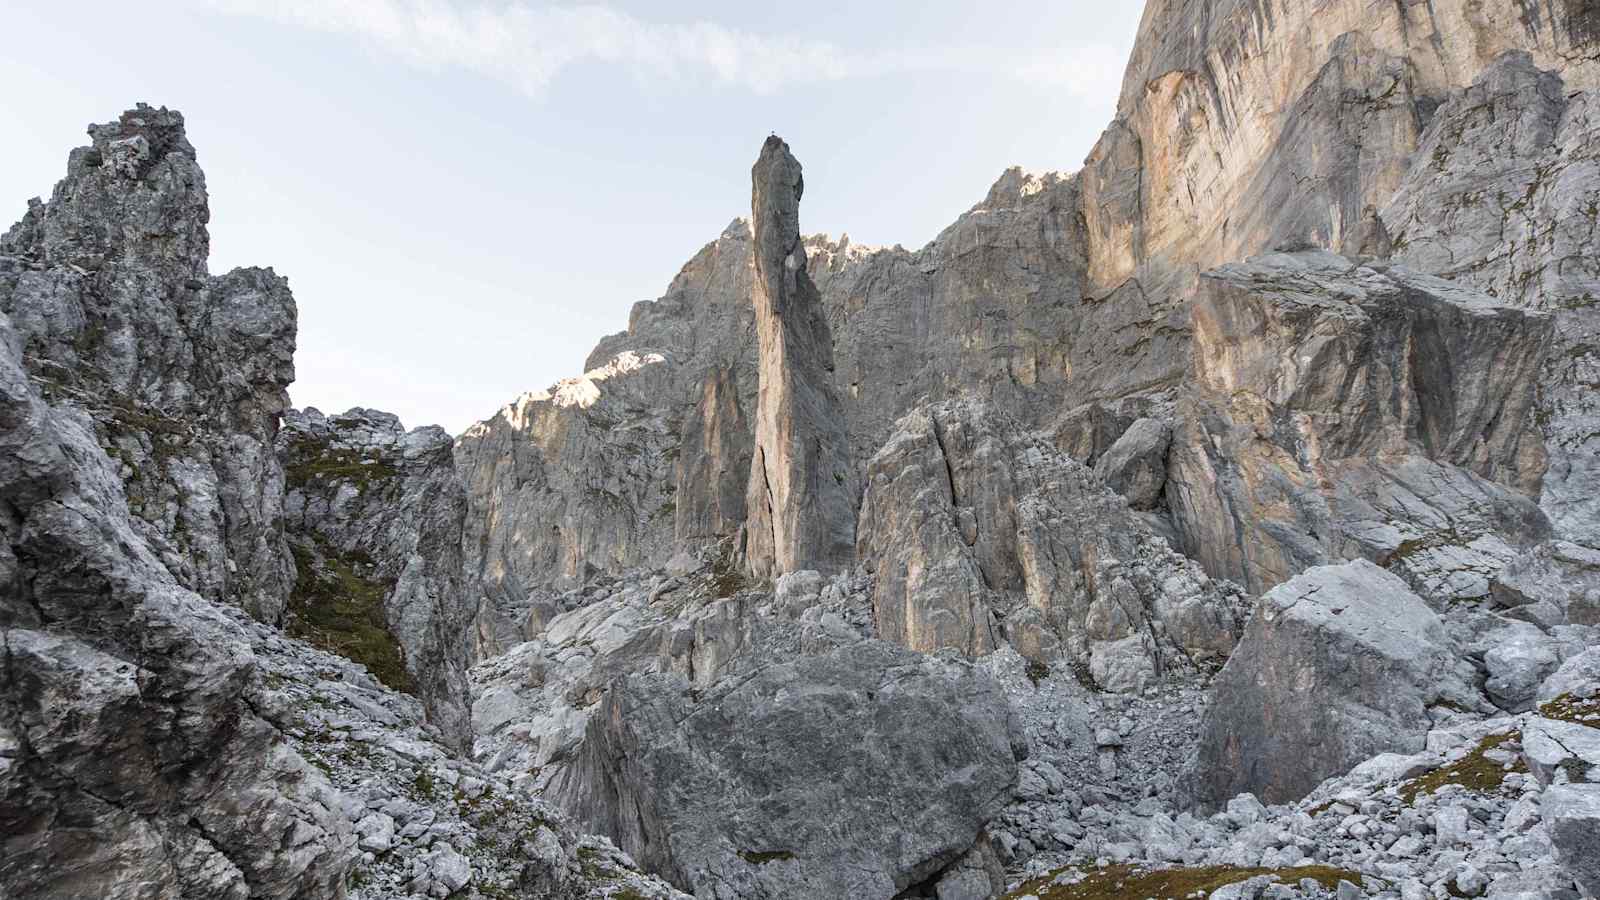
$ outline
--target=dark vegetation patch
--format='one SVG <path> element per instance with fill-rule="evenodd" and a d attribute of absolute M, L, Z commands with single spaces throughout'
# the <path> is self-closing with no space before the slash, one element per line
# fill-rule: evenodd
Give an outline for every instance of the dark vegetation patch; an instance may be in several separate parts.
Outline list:
<path fill-rule="evenodd" d="M 1539 708 L 1540 715 L 1547 719 L 1558 720 L 1594 728 L 1600 729 L 1600 696 L 1589 698 L 1578 698 L 1569 693 L 1543 704 Z"/>
<path fill-rule="evenodd" d="M 748 863 L 758 866 L 780 861 L 787 861 L 797 859 L 796 855 L 790 851 L 740 851 L 738 855 Z"/>
<path fill-rule="evenodd" d="M 362 494 L 375 482 L 381 483 L 399 477 L 399 471 L 376 452 L 334 447 L 309 440 L 299 440 L 290 449 L 290 461 L 285 468 L 285 483 L 292 489 L 302 489 L 316 484 L 353 483 Z"/>
<path fill-rule="evenodd" d="M 319 546 L 320 553 L 298 543 L 292 546 L 298 574 L 288 607 L 286 631 L 292 636 L 366 666 L 379 681 L 396 691 L 411 692 L 413 688 L 400 646 L 387 627 L 383 604 L 393 587 L 392 582 L 367 574 L 372 568 L 370 560 L 360 553 L 342 554 L 325 545 Z"/>
<path fill-rule="evenodd" d="M 1245 868 L 1218 866 L 1148 870 L 1128 865 L 1118 865 L 1087 872 L 1084 879 L 1074 884 L 1057 884 L 1053 882 L 1061 872 L 1051 873 L 1029 882 L 1004 895 L 1002 900 L 1013 900 L 1032 893 L 1042 900 L 1135 900 L 1184 898 L 1197 894 L 1206 895 L 1225 886 L 1261 876 L 1277 876 L 1281 882 L 1292 885 L 1309 878 L 1332 891 L 1342 879 L 1358 885 L 1363 882 L 1360 873 L 1324 866 L 1305 866 L 1279 869 Z"/>
<path fill-rule="evenodd" d="M 742 569 L 741 562 L 730 541 L 725 544 L 723 551 L 713 563 L 711 584 L 715 598 L 719 599 L 733 596 L 738 593 L 751 587 L 751 583 Z"/>

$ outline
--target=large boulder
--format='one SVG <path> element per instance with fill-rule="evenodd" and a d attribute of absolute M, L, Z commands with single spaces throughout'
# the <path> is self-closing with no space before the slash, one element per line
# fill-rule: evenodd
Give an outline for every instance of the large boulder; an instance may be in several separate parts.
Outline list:
<path fill-rule="evenodd" d="M 419 695 L 446 740 L 462 750 L 470 744 L 470 704 L 466 673 L 481 590 L 466 569 L 462 545 L 467 509 L 466 492 L 457 472 L 451 437 L 437 426 L 406 431 L 394 415 L 358 408 L 330 418 L 312 409 L 287 413 L 277 446 L 286 472 L 285 526 L 299 570 L 285 628 L 295 635 L 367 665 L 391 687 Z"/>
<path fill-rule="evenodd" d="M 1397 267 L 1358 263 L 1324 252 L 1277 253 L 1208 272 L 1195 305 L 1194 379 L 1184 403 L 1186 432 L 1174 447 L 1166 495 L 1185 549 L 1215 575 L 1232 578 L 1260 591 L 1308 567 L 1362 556 L 1406 574 L 1413 583 L 1444 596 L 1483 596 L 1492 573 L 1516 552 L 1549 532 L 1532 498 L 1544 470 L 1545 452 L 1533 418 L 1540 370 L 1552 338 L 1552 316 L 1498 303 L 1495 298 Z"/>
<path fill-rule="evenodd" d="M 830 651 L 766 665 L 747 677 L 725 679 L 697 691 L 683 675 L 631 675 L 615 683 L 590 721 L 582 752 L 568 779 L 553 788 L 563 804 L 585 823 L 612 837 L 644 866 L 702 897 L 889 899 L 961 862 L 978 841 L 983 826 L 1009 802 L 1021 751 L 1007 702 L 996 681 L 964 664 L 927 657 L 875 641 L 854 641 Z"/>
<path fill-rule="evenodd" d="M 1476 706 L 1470 667 L 1460 660 L 1440 618 L 1397 577 L 1366 561 L 1313 568 L 1263 595 L 1241 642 L 1214 683 L 1214 698 L 1185 779 L 1189 795 L 1200 806 L 1214 807 L 1245 791 L 1273 804 L 1300 799 L 1324 780 L 1382 752 L 1414 753 L 1423 749 L 1429 724 L 1428 707 L 1447 701 L 1470 709 Z"/>

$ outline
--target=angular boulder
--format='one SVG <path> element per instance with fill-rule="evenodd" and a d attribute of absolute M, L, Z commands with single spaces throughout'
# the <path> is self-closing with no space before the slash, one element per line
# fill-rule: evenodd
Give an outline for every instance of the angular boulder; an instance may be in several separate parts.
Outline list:
<path fill-rule="evenodd" d="M 1600 625 L 1600 550 L 1560 540 L 1544 542 L 1517 558 L 1499 572 L 1491 583 L 1492 599 L 1515 615 L 1548 625 L 1567 624 Z"/>
<path fill-rule="evenodd" d="M 778 662 L 696 691 L 682 675 L 632 675 L 615 683 L 590 721 L 580 757 L 552 792 L 581 821 L 611 837 L 647 869 L 700 896 L 885 900 L 964 861 L 988 820 L 1008 804 L 1017 775 L 1020 737 L 999 684 L 965 664 L 928 657 L 875 641 L 856 641 L 824 653 Z"/>
<path fill-rule="evenodd" d="M 1306 795 L 1321 782 L 1383 752 L 1414 753 L 1423 749 L 1429 725 L 1427 707 L 1445 701 L 1475 706 L 1469 667 L 1458 658 L 1443 622 L 1398 577 L 1364 561 L 1311 569 L 1263 595 L 1237 649 L 1214 682 L 1214 700 L 1203 724 L 1199 743 L 1183 779 L 1189 796 L 1198 806 L 1215 807 L 1244 792 L 1270 803 L 1290 802 Z"/>
<path fill-rule="evenodd" d="M 1541 805 L 1541 816 L 1560 863 L 1587 897 L 1600 897 L 1600 784 L 1576 784 L 1552 787 L 1543 794 Z"/>
<path fill-rule="evenodd" d="M 1095 463 L 1095 470 L 1113 490 L 1125 497 L 1135 509 L 1152 509 L 1159 504 L 1167 475 L 1166 455 L 1172 439 L 1172 429 L 1167 423 L 1155 418 L 1143 418 L 1135 421 Z"/>

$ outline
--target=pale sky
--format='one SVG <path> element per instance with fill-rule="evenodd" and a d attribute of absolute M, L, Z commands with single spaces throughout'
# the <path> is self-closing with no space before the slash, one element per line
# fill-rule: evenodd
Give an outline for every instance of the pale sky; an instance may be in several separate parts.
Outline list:
<path fill-rule="evenodd" d="M 47 196 L 90 122 L 107 121 L 139 101 L 181 109 L 210 186 L 214 273 L 242 265 L 270 266 L 289 278 L 301 314 L 294 403 L 333 412 L 359 405 L 394 411 L 409 425 L 441 424 L 455 434 L 521 394 L 577 373 L 600 335 L 624 329 L 632 303 L 659 296 L 683 263 L 749 207 L 749 168 L 769 131 L 784 136 L 806 169 L 803 230 L 849 235 L 858 243 L 919 247 L 981 198 L 1006 166 L 1075 171 L 1110 118 L 1142 3 L 1074 0 L 755 3 L 748 2 L 551 4 L 521 0 L 178 0 L 139 3 L 61 0 L 0 0 L 0 73 L 9 119 L 0 159 L 0 231 L 20 217 L 30 196 Z"/>

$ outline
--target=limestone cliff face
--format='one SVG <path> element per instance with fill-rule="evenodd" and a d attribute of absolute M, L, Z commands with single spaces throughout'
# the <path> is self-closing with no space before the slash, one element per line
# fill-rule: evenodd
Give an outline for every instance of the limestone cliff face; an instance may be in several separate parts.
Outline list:
<path fill-rule="evenodd" d="M 1452 0 L 1376 5 L 1356 0 L 1158 0 L 1147 5 L 1114 120 L 1076 175 L 1005 173 L 982 201 L 922 250 L 868 248 L 815 236 L 804 241 L 807 271 L 819 291 L 832 339 L 833 377 L 858 478 L 907 412 L 927 402 L 976 395 L 1078 460 L 1097 465 L 1138 421 L 1141 429 L 1099 469 L 1138 507 L 1165 519 L 1210 572 L 1265 588 L 1313 563 L 1390 554 L 1418 590 L 1476 595 L 1518 549 L 1548 533 L 1590 544 L 1600 539 L 1595 349 L 1600 322 L 1593 230 L 1600 186 L 1591 113 L 1599 16 L 1590 4 Z M 1307 520 L 1260 546 L 1261 560 L 1240 562 L 1221 507 L 1192 507 L 1206 424 L 1192 311 L 1209 269 L 1278 250 L 1316 250 L 1396 262 L 1480 290 L 1500 305 L 1550 314 L 1553 337 L 1524 342 L 1515 394 L 1481 449 L 1413 440 L 1403 467 L 1346 478 L 1349 522 L 1383 523 L 1401 535 L 1390 552 L 1365 537 L 1350 542 Z M 621 489 L 617 516 L 636 522 L 670 502 L 673 538 L 648 544 L 619 529 L 596 529 L 586 549 L 551 565 L 547 546 L 489 483 L 473 494 L 498 511 L 488 544 L 525 589 L 579 573 L 579 556 L 600 570 L 653 561 L 743 526 L 733 487 L 744 482 L 758 427 L 756 310 L 743 301 L 758 269 L 749 226 L 738 222 L 687 266 L 665 298 L 636 306 L 627 332 L 605 339 L 589 364 L 595 368 L 623 350 L 660 354 L 671 362 L 652 371 L 653 395 L 637 415 L 662 424 L 661 446 L 678 445 L 670 474 L 642 454 L 585 451 Z M 1283 458 L 1248 493 L 1289 495 L 1303 463 Z M 1397 499 L 1406 493 L 1455 497 L 1451 509 L 1423 513 Z M 1451 561 L 1437 558 L 1452 535 L 1494 536 Z M 1403 417 L 1369 422 L 1373 435 L 1407 428 Z M 1322 287 L 1340 296 L 1362 287 L 1335 277 Z M 563 503 L 582 505 L 573 492 L 556 486 Z M 1360 370 L 1365 344 L 1345 361 Z"/>
<path fill-rule="evenodd" d="M 1373 246 L 1372 220 L 1399 188 L 1422 131 L 1438 104 L 1470 84 L 1506 50 L 1527 50 L 1541 67 L 1572 71 L 1574 88 L 1593 86 L 1596 13 L 1591 4 L 1501 0 L 1374 4 L 1359 0 L 1154 0 L 1147 4 L 1122 89 L 1117 117 L 1089 159 L 1084 173 L 1085 213 L 1092 238 L 1091 269 L 1096 286 L 1106 290 L 1132 277 L 1159 286 L 1191 278 L 1195 271 L 1285 245 L 1309 245 L 1352 255 Z"/>
<path fill-rule="evenodd" d="M 1534 503 L 1517 489 L 1536 489 L 1544 469 L 1544 447 L 1533 418 L 1537 382 L 1554 331 L 1552 316 L 1501 304 L 1489 296 L 1398 267 L 1366 267 L 1323 251 L 1271 255 L 1208 272 L 1195 305 L 1195 377 L 1182 405 L 1187 425 L 1171 455 L 1166 495 L 1185 550 L 1212 570 L 1260 592 L 1314 565 L 1362 556 L 1424 579 L 1454 581 L 1455 596 L 1484 596 L 1489 572 L 1548 529 Z M 1443 547 L 1450 558 L 1429 559 Z"/>
<path fill-rule="evenodd" d="M 742 523 L 753 436 L 749 424 L 756 397 L 754 320 L 749 298 L 754 273 L 749 222 L 739 218 L 686 265 L 661 299 L 635 305 L 628 331 L 603 339 L 588 360 L 588 374 L 522 397 L 457 438 L 456 461 L 469 490 L 468 563 L 492 600 L 520 603 L 535 588 L 582 578 L 590 571 L 620 572 L 636 566 L 662 563 L 675 552 L 679 537 L 693 544 L 733 533 Z"/>
<path fill-rule="evenodd" d="M 22 363 L 49 401 L 85 408 L 96 422 L 97 439 L 114 460 L 127 490 L 134 526 L 181 584 L 206 597 L 238 604 L 266 622 L 279 620 L 292 582 L 293 564 L 281 535 L 282 470 L 271 448 L 294 374 L 296 311 L 285 280 L 266 269 L 240 269 L 219 277 L 207 274 L 209 212 L 204 179 L 178 113 L 140 106 L 113 122 L 90 128 L 93 144 L 74 151 L 49 203 L 34 202 L 22 220 L 0 239 L 0 305 L 23 343 Z"/>
<path fill-rule="evenodd" d="M 807 273 L 807 256 L 799 228 L 799 205 L 803 190 L 801 167 L 784 142 L 774 136 L 767 140 L 752 171 L 752 211 L 756 276 L 752 301 L 756 314 L 759 355 L 759 396 L 755 420 L 755 446 L 746 498 L 746 538 L 744 550 L 749 569 L 762 579 L 806 569 L 829 572 L 848 567 L 853 561 L 857 480 L 833 379 L 833 341 L 818 292 Z"/>

